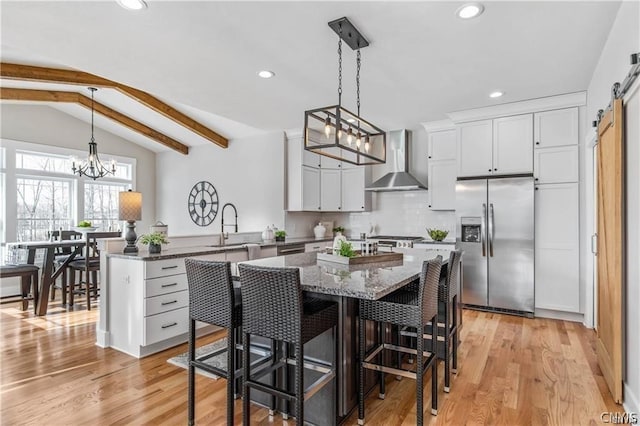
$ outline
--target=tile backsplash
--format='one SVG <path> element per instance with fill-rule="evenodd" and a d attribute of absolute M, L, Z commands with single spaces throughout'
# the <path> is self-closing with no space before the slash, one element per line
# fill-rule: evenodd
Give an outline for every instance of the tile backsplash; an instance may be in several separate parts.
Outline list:
<path fill-rule="evenodd" d="M 341 213 L 290 212 L 286 213 L 285 222 L 287 232 L 293 236 L 313 236 L 313 227 L 320 221 L 332 220 L 337 225 L 345 226 L 347 236 L 357 236 L 361 233 L 376 234 L 419 236 L 428 237 L 426 227 L 449 230 L 451 236 L 455 236 L 455 211 L 433 211 L 428 208 L 428 191 L 403 191 L 401 192 L 381 192 L 372 194 L 372 210 L 368 212 Z"/>

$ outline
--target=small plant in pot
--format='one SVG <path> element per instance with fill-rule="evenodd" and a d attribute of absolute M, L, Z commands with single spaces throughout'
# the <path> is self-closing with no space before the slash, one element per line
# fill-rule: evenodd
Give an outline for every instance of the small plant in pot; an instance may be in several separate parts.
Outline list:
<path fill-rule="evenodd" d="M 448 233 L 448 231 L 435 228 L 433 229 L 427 228 L 427 231 L 430 237 L 435 241 L 442 241 L 447 237 Z"/>
<path fill-rule="evenodd" d="M 337 226 L 333 228 L 333 232 L 338 236 L 339 235 L 343 235 L 345 228 L 341 226 Z"/>
<path fill-rule="evenodd" d="M 282 230 L 276 230 L 274 234 L 275 236 L 275 241 L 277 241 L 281 242 L 285 241 L 286 233 L 286 231 Z"/>
<path fill-rule="evenodd" d="M 140 236 L 140 241 L 142 244 L 149 245 L 149 254 L 156 254 L 161 252 L 161 245 L 170 243 L 167 239 L 165 234 L 158 232 L 147 234 Z"/>

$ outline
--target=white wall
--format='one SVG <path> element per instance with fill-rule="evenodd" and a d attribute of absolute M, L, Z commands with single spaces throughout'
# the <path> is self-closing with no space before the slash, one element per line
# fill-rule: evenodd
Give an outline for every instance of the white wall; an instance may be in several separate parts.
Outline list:
<path fill-rule="evenodd" d="M 636 90 L 635 94 L 629 99 L 626 108 L 626 123 L 625 136 L 627 161 L 626 166 L 627 239 L 626 276 L 626 363 L 624 396 L 626 409 L 638 413 L 640 408 L 640 312 L 637 305 L 640 300 L 640 277 L 639 264 L 640 254 L 638 244 L 640 237 L 640 176 L 638 172 L 640 161 L 640 150 L 638 146 L 640 139 L 640 93 Z M 630 65 L 629 60 L 630 54 L 640 52 L 640 3 L 635 0 L 622 3 L 589 85 L 588 91 L 587 116 L 589 123 L 594 120 L 597 109 L 604 109 L 610 101 L 610 91 L 613 83 L 622 81 L 629 71 Z M 593 133 L 590 123 L 587 131 Z"/>
<path fill-rule="evenodd" d="M 16 104 L 1 103 L 0 108 L 0 134 L 2 138 L 11 139 L 24 142 L 88 151 L 88 144 L 90 137 L 90 124 L 84 122 L 50 107 L 42 105 Z M 103 158 L 109 155 L 117 155 L 136 159 L 136 176 L 135 189 L 141 192 L 143 197 L 142 220 L 137 222 L 136 227 L 139 234 L 147 232 L 148 228 L 155 220 L 155 169 L 155 153 L 108 132 L 95 128 L 95 134 L 99 153 Z"/>
<path fill-rule="evenodd" d="M 165 152 L 157 155 L 157 212 L 156 219 L 168 224 L 169 235 L 191 235 L 216 234 L 220 232 L 222 207 L 225 203 L 233 203 L 238 211 L 239 232 L 263 231 L 267 225 L 274 224 L 280 228 L 284 226 L 285 140 L 284 132 L 278 131 L 240 139 L 230 140 L 227 150 L 211 144 L 192 147 L 188 156 L 172 152 Z M 198 226 L 190 218 L 187 207 L 188 195 L 194 184 L 203 180 L 210 182 L 216 189 L 219 199 L 219 211 L 211 225 L 204 227 Z M 234 222 L 233 210 L 228 208 L 225 213 L 225 224 Z M 225 231 L 233 232 L 233 228 L 225 228 Z"/>

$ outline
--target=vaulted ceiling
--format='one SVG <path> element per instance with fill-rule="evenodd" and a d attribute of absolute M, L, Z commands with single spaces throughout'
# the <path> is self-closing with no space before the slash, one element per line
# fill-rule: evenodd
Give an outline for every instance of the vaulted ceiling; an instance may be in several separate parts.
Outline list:
<path fill-rule="evenodd" d="M 1 2 L 1 61 L 81 70 L 146 91 L 231 139 L 264 130 L 302 128 L 304 110 L 337 103 L 337 37 L 326 22 L 346 15 L 372 43 L 362 51 L 362 115 L 384 129 L 415 128 L 421 122 L 445 118 L 445 112 L 585 90 L 620 4 L 614 1 L 528 2 L 485 2 L 485 13 L 473 20 L 460 20 L 454 13 L 462 2 L 208 2 L 148 1 L 148 8 L 138 12 L 126 11 L 114 1 L 82 2 Z M 344 53 L 344 106 L 355 110 L 355 54 L 346 47 Z M 267 68 L 277 75 L 268 81 L 257 77 L 256 72 Z M 498 101 L 487 97 L 493 90 L 506 92 Z M 195 139 L 186 145 L 202 143 Z"/>

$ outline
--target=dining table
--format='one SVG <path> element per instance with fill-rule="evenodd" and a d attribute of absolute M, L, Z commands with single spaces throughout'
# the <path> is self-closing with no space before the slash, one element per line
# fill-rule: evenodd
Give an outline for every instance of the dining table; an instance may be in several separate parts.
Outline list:
<path fill-rule="evenodd" d="M 81 253 L 86 244 L 86 240 L 81 239 L 69 240 L 39 241 L 8 243 L 9 248 L 25 249 L 28 251 L 27 260 L 27 264 L 34 264 L 36 259 L 36 251 L 39 249 L 44 249 L 44 256 L 41 271 L 41 278 L 39 281 L 39 294 L 36 302 L 36 315 L 41 316 L 46 315 L 51 286 L 53 286 L 56 280 L 68 265 L 77 255 Z M 55 256 L 58 251 L 66 248 L 71 249 L 71 252 L 57 268 L 54 267 Z"/>

